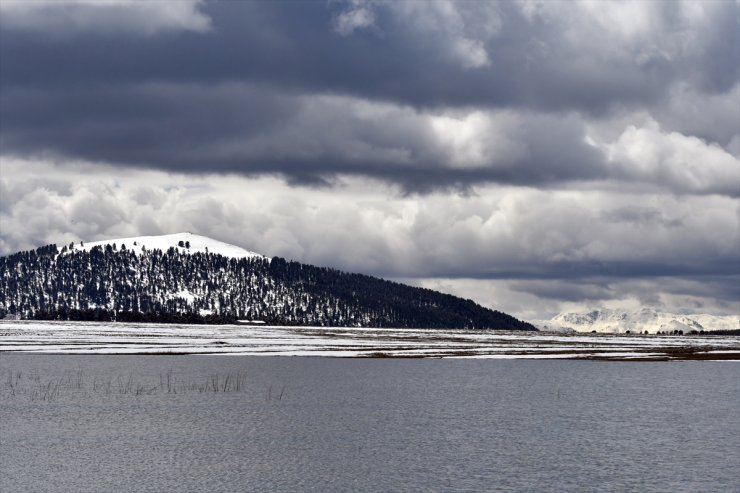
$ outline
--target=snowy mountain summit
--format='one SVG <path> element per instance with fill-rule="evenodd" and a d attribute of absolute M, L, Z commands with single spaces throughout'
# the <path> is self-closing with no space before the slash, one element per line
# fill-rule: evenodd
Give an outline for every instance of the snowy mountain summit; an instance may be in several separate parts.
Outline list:
<path fill-rule="evenodd" d="M 692 331 L 737 330 L 740 326 L 740 316 L 718 316 L 703 314 L 686 315 L 660 312 L 650 308 L 644 308 L 634 311 L 607 309 L 597 309 L 586 312 L 561 313 L 549 320 L 539 320 L 530 322 L 541 330 L 563 332 L 575 332 L 638 333 L 652 333 L 681 331 L 688 334 Z"/>
<path fill-rule="evenodd" d="M 123 246 L 138 253 L 143 248 L 147 250 L 159 249 L 165 251 L 172 247 L 176 248 L 180 253 L 212 253 L 231 258 L 250 258 L 255 257 L 266 258 L 262 255 L 243 248 L 217 240 L 188 232 L 154 236 L 141 236 L 98 241 L 74 243 L 71 251 L 88 251 L 97 246 L 116 245 L 117 249 Z"/>
<path fill-rule="evenodd" d="M 279 325 L 518 330 L 536 330 L 531 325 L 506 314 L 451 295 L 389 281 L 366 275 L 349 273 L 275 257 L 269 258 L 233 245 L 190 233 L 158 236 L 140 236 L 58 246 L 53 244 L 0 257 L 0 317 L 45 320 L 80 320 L 106 322 L 231 323 L 241 320 Z"/>

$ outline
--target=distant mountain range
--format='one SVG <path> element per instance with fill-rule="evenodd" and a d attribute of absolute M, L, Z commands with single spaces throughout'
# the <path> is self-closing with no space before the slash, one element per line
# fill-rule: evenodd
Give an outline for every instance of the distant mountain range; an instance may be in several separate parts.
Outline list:
<path fill-rule="evenodd" d="M 717 316 L 705 314 L 695 314 L 687 315 L 659 312 L 649 307 L 634 311 L 607 309 L 599 309 L 583 312 L 562 313 L 549 320 L 535 320 L 530 322 L 540 330 L 564 332 L 574 331 L 578 332 L 641 333 L 647 332 L 651 334 L 660 333 L 673 333 L 677 331 L 687 334 L 693 331 L 727 331 L 740 329 L 740 316 Z"/>
<path fill-rule="evenodd" d="M 533 326 L 504 313 L 483 307 L 472 301 L 426 289 L 409 286 L 365 275 L 348 273 L 286 260 L 278 257 L 269 258 L 233 245 L 190 233 L 159 236 L 145 236 L 59 246 L 50 245 L 0 258 L 0 317 L 76 320 L 99 320 L 212 323 L 242 320 L 290 325 L 526 330 L 536 330 Z"/>

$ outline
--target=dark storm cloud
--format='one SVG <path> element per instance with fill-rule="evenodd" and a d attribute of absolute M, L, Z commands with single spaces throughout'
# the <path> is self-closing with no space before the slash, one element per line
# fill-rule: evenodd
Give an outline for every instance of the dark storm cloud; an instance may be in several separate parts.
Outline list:
<path fill-rule="evenodd" d="M 235 80 L 278 85 L 288 90 L 328 92 L 394 101 L 421 107 L 473 105 L 491 106 L 532 105 L 558 109 L 601 107 L 615 101 L 639 101 L 655 97 L 662 88 L 649 70 L 606 63 L 601 66 L 539 55 L 530 62 L 521 56 L 534 31 L 542 26 L 528 24 L 517 11 L 510 9 L 503 32 L 497 38 L 501 46 L 491 46 L 496 65 L 468 71 L 453 59 L 441 55 L 449 38 L 434 32 L 421 32 L 385 9 L 378 21 L 383 33 L 358 32 L 342 37 L 331 29 L 332 11 L 322 3 L 241 2 L 210 2 L 202 9 L 211 19 L 213 30 L 205 33 L 191 32 L 167 33 L 154 37 L 144 37 L 87 33 L 61 38 L 5 27 L 0 38 L 4 68 L 0 76 L 1 85 L 73 87 L 156 81 L 211 83 Z M 668 81 L 668 73 L 659 75 L 659 82 Z M 545 34 L 543 42 L 551 41 Z"/>
<path fill-rule="evenodd" d="M 740 275 L 730 274 L 719 276 L 679 277 L 675 276 L 657 277 L 648 276 L 632 278 L 594 277 L 585 276 L 577 279 L 551 280 L 513 280 L 508 283 L 508 287 L 517 292 L 531 294 L 542 300 L 552 300 L 572 302 L 581 302 L 586 301 L 591 304 L 624 298 L 630 296 L 637 298 L 646 306 L 660 306 L 660 295 L 693 298 L 692 303 L 702 304 L 702 300 L 714 300 L 718 306 L 727 309 L 732 313 L 733 306 L 740 297 Z M 697 306 L 685 306 L 685 308 L 701 311 L 702 305 Z"/>
<path fill-rule="evenodd" d="M 425 270 L 425 275 L 432 277 L 463 277 L 471 279 L 486 279 L 575 280 L 598 276 L 611 279 L 649 278 L 671 276 L 690 278 L 698 276 L 719 276 L 726 275 L 730 272 L 740 272 L 740 260 L 734 252 L 728 252 L 713 259 L 694 258 L 684 253 L 680 258 L 662 259 L 657 255 L 649 260 L 641 261 L 587 260 L 583 261 L 553 262 L 547 259 L 529 260 L 518 262 L 510 261 L 508 266 L 494 265 L 485 266 L 486 258 L 477 260 L 482 263 L 476 264 L 472 260 L 464 266 L 459 265 L 452 267 L 436 264 Z M 542 296 L 546 293 L 533 290 L 532 293 Z M 379 275 L 392 275 L 392 272 L 378 272 Z M 740 275 L 731 275 L 733 279 L 740 280 Z M 563 293 L 561 299 L 567 299 L 567 295 Z"/>
<path fill-rule="evenodd" d="M 580 18 L 563 3 L 556 12 L 527 16 L 513 3 L 472 2 L 459 6 L 460 10 L 475 9 L 478 4 L 494 7 L 501 22 L 497 33 L 482 41 L 492 63 L 470 71 L 445 54 L 450 37 L 441 27 L 421 28 L 414 23 L 415 12 L 400 12 L 389 6 L 378 6 L 377 30 L 356 31 L 343 37 L 330 28 L 341 3 L 303 2 L 238 2 L 208 2 L 201 11 L 211 19 L 212 30 L 204 32 L 183 31 L 147 37 L 85 32 L 61 39 L 6 27 L 1 37 L 4 68 L 0 81 L 5 84 L 86 85 L 157 80 L 206 83 L 238 80 L 276 84 L 302 91 L 326 91 L 395 101 L 416 106 L 533 106 L 538 108 L 600 110 L 611 104 L 645 103 L 664 94 L 665 87 L 677 78 L 694 79 L 705 91 L 724 92 L 737 82 L 738 37 L 734 2 L 716 2 L 696 32 L 687 32 L 686 21 L 665 4 L 656 15 L 663 28 L 642 41 L 649 46 L 607 46 L 615 39 L 586 37 L 596 35 L 598 28 L 586 26 L 593 19 Z M 690 34 L 696 37 L 683 54 L 647 51 L 659 36 L 677 37 Z M 439 17 L 438 25 L 450 21 Z"/>
<path fill-rule="evenodd" d="M 551 181 L 608 178 L 608 170 L 600 152 L 583 142 L 584 128 L 577 120 L 536 115 L 470 125 L 477 133 L 498 132 L 506 142 L 486 151 L 485 161 L 451 168 L 457 150 L 438 142 L 445 129 L 434 129 L 435 116 L 387 105 L 376 108 L 363 102 L 331 97 L 310 98 L 276 93 L 259 86 L 227 85 L 204 88 L 193 85 L 152 84 L 136 86 L 110 86 L 49 91 L 36 89 L 7 89 L 0 97 L 0 109 L 9 124 L 0 135 L 2 148 L 18 154 L 40 154 L 179 171 L 208 172 L 281 173 L 300 183 L 327 183 L 325 177 L 336 174 L 364 175 L 401 183 L 409 190 L 426 190 L 447 186 L 466 187 L 480 182 L 495 181 L 522 184 L 545 184 Z M 507 159 L 499 154 L 507 147 L 516 147 L 516 156 Z"/>
<path fill-rule="evenodd" d="M 0 146 L 9 154 L 78 159 L 183 172 L 233 172 L 249 174 L 283 174 L 292 184 L 329 185 L 338 174 L 367 176 L 401 184 L 406 191 L 421 192 L 450 187 L 465 189 L 486 182 L 548 187 L 552 183 L 617 179 L 673 189 L 680 192 L 738 194 L 736 183 L 731 179 L 735 163 L 729 153 L 702 147 L 687 166 L 701 166 L 695 173 L 686 173 L 682 163 L 673 158 L 679 145 L 690 145 L 648 130 L 634 130 L 620 146 L 624 162 L 607 163 L 604 150 L 586 143 L 586 125 L 574 116 L 510 111 L 461 115 L 421 112 L 411 108 L 344 97 L 277 93 L 262 86 L 237 84 L 209 85 L 149 83 L 132 86 L 99 86 L 90 88 L 43 90 L 35 88 L 13 88 L 0 93 L 0 111 L 8 122 L 0 136 Z M 661 153 L 652 153 L 636 163 L 631 148 L 642 149 L 647 141 L 661 144 Z"/>
<path fill-rule="evenodd" d="M 341 174 L 370 176 L 401 184 L 408 191 L 425 191 L 449 187 L 466 188 L 485 181 L 539 186 L 577 180 L 647 181 L 685 192 L 737 194 L 728 180 L 697 184 L 662 178 L 665 172 L 647 176 L 606 163 L 605 151 L 585 143 L 587 119 L 604 118 L 610 111 L 664 105 L 666 89 L 679 81 L 695 92 L 724 93 L 737 82 L 737 33 L 732 2 L 712 4 L 704 20 L 687 27 L 692 15 L 679 15 L 666 7 L 646 7 L 657 21 L 657 30 L 632 33 L 627 25 L 611 33 L 598 26 L 599 17 L 571 14 L 567 4 L 548 3 L 532 12 L 515 3 L 453 3 L 451 8 L 416 8 L 414 2 L 354 4 L 239 2 L 202 3 L 198 14 L 208 19 L 207 26 L 139 35 L 135 32 L 90 30 L 55 32 L 52 24 L 43 32 L 0 19 L 0 109 L 2 121 L 0 151 L 22 157 L 41 154 L 124 165 L 196 172 L 279 173 L 295 184 L 325 185 Z M 460 118 L 474 110 L 492 113 L 480 128 L 433 127 L 438 117 Z M 505 135 L 504 149 L 494 146 L 470 158 L 466 149 L 486 143 L 494 135 Z M 370 17 L 340 29 L 338 22 L 356 5 Z M 443 144 L 447 135 L 475 132 L 469 143 Z M 500 111 L 516 112 L 517 119 L 495 125 Z M 681 50 L 670 44 L 689 33 L 695 38 Z M 385 116 L 362 104 L 387 106 Z"/>

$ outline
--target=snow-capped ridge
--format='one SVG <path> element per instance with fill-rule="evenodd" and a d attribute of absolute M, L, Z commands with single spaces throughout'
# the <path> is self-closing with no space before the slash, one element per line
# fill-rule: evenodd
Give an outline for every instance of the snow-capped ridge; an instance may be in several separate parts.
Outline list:
<path fill-rule="evenodd" d="M 119 249 L 124 245 L 128 249 L 138 253 L 144 248 L 148 250 L 158 249 L 164 251 L 174 247 L 182 253 L 211 253 L 233 258 L 247 258 L 256 257 L 265 258 L 265 256 L 228 243 L 188 232 L 154 236 L 142 236 L 85 242 L 75 242 L 71 251 L 88 251 L 97 246 L 115 245 Z"/>
<path fill-rule="evenodd" d="M 575 331 L 580 332 L 629 333 L 652 333 L 681 331 L 688 334 L 692 331 L 737 330 L 740 326 L 740 316 L 717 316 L 704 314 L 688 315 L 660 312 L 650 308 L 644 308 L 634 311 L 607 309 L 596 309 L 585 312 L 579 312 L 561 313 L 549 320 L 537 320 L 529 322 L 542 330 L 561 332 Z"/>

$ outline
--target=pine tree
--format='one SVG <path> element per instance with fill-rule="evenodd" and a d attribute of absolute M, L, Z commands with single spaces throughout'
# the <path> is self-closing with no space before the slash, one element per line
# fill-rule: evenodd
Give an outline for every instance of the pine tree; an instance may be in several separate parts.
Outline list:
<path fill-rule="evenodd" d="M 154 250 L 128 251 L 123 244 L 118 252 L 113 245 L 97 246 L 88 251 L 71 249 L 68 254 L 57 256 L 57 247 L 52 245 L 0 258 L 0 310 L 4 313 L 36 318 L 143 321 L 207 320 L 197 314 L 202 310 L 208 310 L 221 320 L 232 320 L 236 316 L 279 323 L 326 325 L 520 329 L 529 327 L 510 316 L 480 307 L 470 300 L 357 274 L 350 274 L 276 258 L 271 261 L 262 258 L 236 259 L 208 253 L 187 254 L 172 246 L 165 252 Z M 192 300 L 173 295 L 186 290 L 194 296 Z"/>

